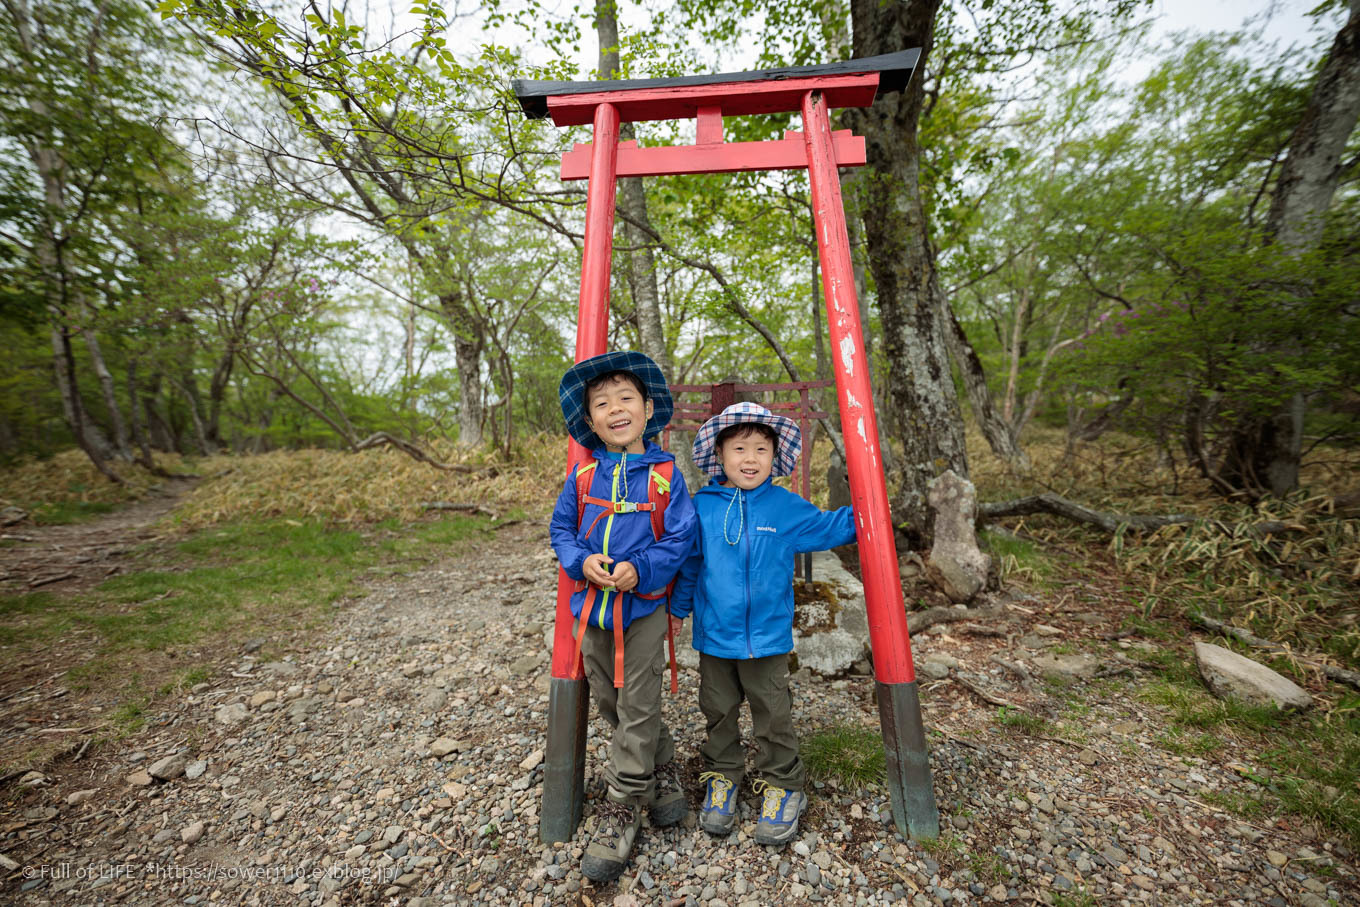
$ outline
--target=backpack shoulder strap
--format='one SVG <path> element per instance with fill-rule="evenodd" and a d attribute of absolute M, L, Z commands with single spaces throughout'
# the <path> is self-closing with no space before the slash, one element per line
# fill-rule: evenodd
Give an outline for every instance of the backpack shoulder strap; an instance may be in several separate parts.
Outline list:
<path fill-rule="evenodd" d="M 586 498 L 589 494 L 592 479 L 598 461 L 592 460 L 591 462 L 578 464 L 575 468 L 575 476 L 577 495 L 578 530 L 583 521 Z"/>
<path fill-rule="evenodd" d="M 665 511 L 669 503 L 674 465 L 674 460 L 652 465 L 649 471 L 648 500 L 652 504 L 651 519 L 654 536 L 658 541 L 665 533 Z"/>

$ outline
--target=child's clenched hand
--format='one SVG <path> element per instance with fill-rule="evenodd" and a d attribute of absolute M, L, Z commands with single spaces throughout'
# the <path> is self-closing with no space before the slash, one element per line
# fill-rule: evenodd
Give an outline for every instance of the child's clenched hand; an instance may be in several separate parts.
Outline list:
<path fill-rule="evenodd" d="M 635 567 L 629 561 L 620 561 L 613 567 L 612 582 L 616 589 L 622 592 L 632 591 L 638 584 L 638 575 Z"/>
<path fill-rule="evenodd" d="M 668 614 L 668 618 L 670 630 L 673 635 L 680 632 L 683 626 L 683 618 Z"/>
<path fill-rule="evenodd" d="M 582 565 L 582 571 L 586 580 L 601 588 L 613 587 L 616 583 L 616 578 L 610 575 L 608 564 L 612 563 L 613 559 L 603 554 L 596 553 L 587 556 Z"/>

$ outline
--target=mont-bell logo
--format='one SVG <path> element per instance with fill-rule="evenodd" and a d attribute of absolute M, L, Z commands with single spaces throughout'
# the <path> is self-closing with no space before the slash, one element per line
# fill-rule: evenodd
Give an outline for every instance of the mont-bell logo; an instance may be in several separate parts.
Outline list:
<path fill-rule="evenodd" d="M 755 526 L 756 530 L 763 532 L 777 533 L 777 529 L 772 526 Z"/>

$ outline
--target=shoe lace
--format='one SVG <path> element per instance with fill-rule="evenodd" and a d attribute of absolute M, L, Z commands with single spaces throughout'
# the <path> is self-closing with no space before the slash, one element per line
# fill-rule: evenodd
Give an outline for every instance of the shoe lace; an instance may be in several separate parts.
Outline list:
<path fill-rule="evenodd" d="M 682 789 L 679 774 L 679 768 L 673 760 L 663 765 L 656 766 L 654 774 L 658 787 L 678 790 Z"/>
<path fill-rule="evenodd" d="M 616 837 L 622 834 L 623 829 L 634 820 L 634 808 L 630 805 L 605 798 L 596 808 L 599 832 L 602 836 L 606 834 Z"/>
<path fill-rule="evenodd" d="M 763 779 L 756 779 L 751 786 L 758 793 L 763 791 L 764 797 L 762 805 L 762 818 L 777 820 L 780 815 L 782 803 L 787 794 L 786 790 L 771 784 Z"/>
<path fill-rule="evenodd" d="M 713 807 L 720 809 L 725 806 L 730 792 L 734 786 L 732 781 L 720 772 L 709 771 L 701 774 L 698 780 L 707 782 L 709 801 Z"/>

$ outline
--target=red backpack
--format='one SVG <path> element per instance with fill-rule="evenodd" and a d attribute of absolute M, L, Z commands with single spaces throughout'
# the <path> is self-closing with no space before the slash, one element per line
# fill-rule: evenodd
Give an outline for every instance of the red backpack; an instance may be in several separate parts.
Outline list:
<path fill-rule="evenodd" d="M 616 502 L 592 496 L 589 492 L 598 460 L 574 466 L 578 508 L 578 530 L 583 522 L 586 504 L 591 504 L 604 508 L 586 532 L 587 538 L 603 517 L 612 514 L 649 511 L 654 538 L 660 540 L 665 532 L 665 512 L 669 502 L 674 465 L 673 460 L 656 464 L 649 469 L 648 501 L 644 503 L 626 501 Z M 621 614 L 621 594 L 616 594 L 614 601 L 614 643 L 615 659 L 613 684 L 615 688 L 623 688 L 624 647 Z M 648 600 L 665 598 L 667 615 L 667 637 L 672 694 L 678 693 L 678 675 L 673 634 L 669 618 L 669 604 L 674 585 L 673 580 L 664 591 L 650 595 L 635 593 L 637 597 Z M 585 625 L 599 589 L 583 579 L 576 582 L 576 590 L 588 589 L 579 619 L 573 663 L 580 657 Z"/>

